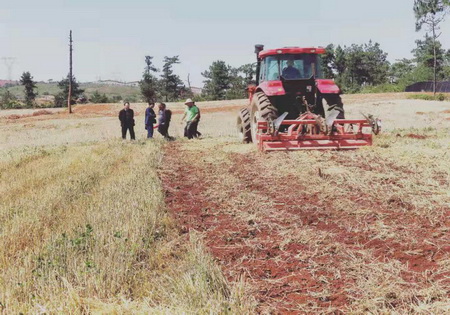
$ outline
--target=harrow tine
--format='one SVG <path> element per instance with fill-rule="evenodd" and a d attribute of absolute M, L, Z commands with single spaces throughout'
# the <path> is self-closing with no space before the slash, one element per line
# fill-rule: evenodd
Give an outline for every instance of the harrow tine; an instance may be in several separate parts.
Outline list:
<path fill-rule="evenodd" d="M 331 130 L 331 128 L 334 122 L 337 118 L 340 113 L 340 111 L 335 109 L 333 109 L 327 116 L 326 120 L 326 124 L 329 130 Z"/>
<path fill-rule="evenodd" d="M 283 120 L 285 119 L 288 114 L 288 112 L 284 112 L 283 114 L 274 121 L 274 125 L 275 131 L 278 131 L 281 125 Z"/>

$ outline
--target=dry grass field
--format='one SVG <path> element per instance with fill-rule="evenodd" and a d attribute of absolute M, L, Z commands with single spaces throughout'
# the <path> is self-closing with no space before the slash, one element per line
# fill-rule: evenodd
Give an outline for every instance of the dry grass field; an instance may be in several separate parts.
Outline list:
<path fill-rule="evenodd" d="M 199 127 L 204 139 L 189 141 L 180 138 L 182 126 L 179 122 L 183 104 L 168 104 L 174 114 L 170 131 L 177 141 L 165 142 L 159 138 L 149 141 L 144 139 L 143 104 L 136 104 L 138 141 L 119 141 L 118 105 L 79 105 L 73 115 L 55 111 L 34 115 L 30 112 L 0 112 L 0 313 L 163 313 L 227 313 L 232 314 L 263 313 L 444 314 L 450 311 L 450 102 L 406 100 L 404 94 L 354 95 L 344 97 L 348 118 L 357 118 L 363 113 L 372 113 L 383 119 L 384 133 L 375 138 L 374 146 L 354 151 L 317 151 L 262 154 L 252 145 L 238 144 L 234 127 L 236 110 L 247 101 L 201 103 L 202 119 Z"/>

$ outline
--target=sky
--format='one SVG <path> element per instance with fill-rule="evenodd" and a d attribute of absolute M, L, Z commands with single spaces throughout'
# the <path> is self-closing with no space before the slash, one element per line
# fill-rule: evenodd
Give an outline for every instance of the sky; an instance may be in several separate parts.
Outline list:
<path fill-rule="evenodd" d="M 35 80 L 61 80 L 68 72 L 68 40 L 69 30 L 73 30 L 74 48 L 74 74 L 80 82 L 110 79 L 125 81 L 135 81 L 140 79 L 145 65 L 144 55 L 154 56 L 155 65 L 161 69 L 164 56 L 179 56 L 182 63 L 173 68 L 185 82 L 190 74 L 191 86 L 202 86 L 204 78 L 200 75 L 214 60 L 223 60 L 232 66 L 255 62 L 254 44 L 264 44 L 267 49 L 289 46 L 314 46 L 363 44 L 370 40 L 380 43 L 382 49 L 387 52 L 389 61 L 412 57 L 411 51 L 415 46 L 415 40 L 424 37 L 424 32 L 415 32 L 415 20 L 413 10 L 413 0 L 308 0 L 260 1 L 230 0 L 218 2 L 203 0 L 27 0 L 0 0 L 0 57 L 15 57 L 12 76 L 16 81 L 24 71 L 30 71 Z M 446 49 L 450 48 L 450 23 L 448 19 L 442 26 L 443 34 L 440 39 Z M 0 79 L 5 79 L 9 76 L 4 61 L 0 59 Z"/>

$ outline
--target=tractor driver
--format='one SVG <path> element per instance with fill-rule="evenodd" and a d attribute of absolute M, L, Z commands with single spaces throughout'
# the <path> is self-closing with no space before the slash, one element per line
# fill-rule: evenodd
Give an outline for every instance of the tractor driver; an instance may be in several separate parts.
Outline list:
<path fill-rule="evenodd" d="M 287 60 L 287 67 L 284 68 L 282 72 L 282 76 L 286 79 L 298 79 L 301 77 L 300 72 L 295 66 L 294 68 L 294 62 L 292 59 L 288 59 L 290 60 Z"/>

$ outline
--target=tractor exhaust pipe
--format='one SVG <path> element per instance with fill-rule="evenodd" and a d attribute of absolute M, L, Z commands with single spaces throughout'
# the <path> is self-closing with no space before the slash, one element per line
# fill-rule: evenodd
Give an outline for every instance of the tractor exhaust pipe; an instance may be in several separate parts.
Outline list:
<path fill-rule="evenodd" d="M 259 83 L 260 69 L 261 61 L 259 57 L 259 52 L 260 52 L 264 49 L 264 45 L 258 44 L 256 44 L 255 47 L 255 51 L 254 51 L 256 55 L 257 59 L 256 74 L 256 84 L 258 87 Z"/>
<path fill-rule="evenodd" d="M 255 54 L 257 54 L 264 49 L 264 45 L 258 44 L 256 44 L 255 47 Z"/>

